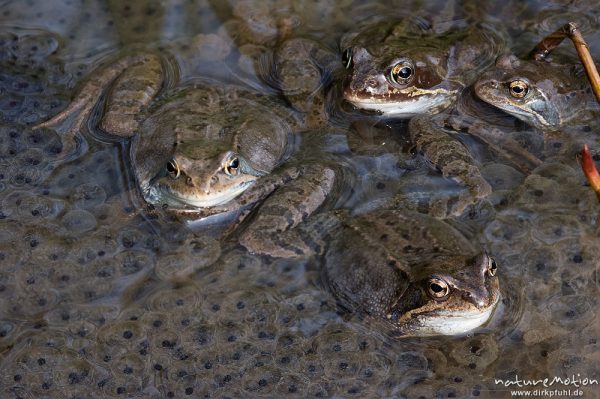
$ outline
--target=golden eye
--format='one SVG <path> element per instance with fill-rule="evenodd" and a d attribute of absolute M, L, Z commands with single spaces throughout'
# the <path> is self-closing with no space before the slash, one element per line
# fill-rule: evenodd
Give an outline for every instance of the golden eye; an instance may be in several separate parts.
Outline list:
<path fill-rule="evenodd" d="M 239 163 L 239 159 L 236 157 L 232 157 L 228 162 L 225 168 L 226 173 L 231 176 L 236 174 L 238 173 Z"/>
<path fill-rule="evenodd" d="M 494 259 L 490 257 L 488 259 L 488 265 L 487 272 L 489 275 L 490 276 L 495 276 L 497 272 L 497 265 Z"/>
<path fill-rule="evenodd" d="M 408 83 L 414 74 L 414 67 L 411 62 L 406 61 L 402 61 L 394 65 L 390 71 L 390 78 L 392 82 L 396 84 L 401 85 Z"/>
<path fill-rule="evenodd" d="M 435 299 L 444 299 L 450 293 L 450 289 L 448 285 L 444 280 L 437 278 L 431 278 L 428 283 L 428 292 L 431 297 Z"/>
<path fill-rule="evenodd" d="M 352 48 L 348 48 L 343 52 L 342 57 L 342 62 L 344 66 L 346 69 L 350 69 L 352 65 Z"/>
<path fill-rule="evenodd" d="M 180 176 L 181 172 L 179 166 L 175 160 L 174 159 L 168 162 L 166 167 L 170 177 L 174 179 L 176 179 Z"/>
<path fill-rule="evenodd" d="M 510 94 L 514 97 L 518 98 L 522 98 L 527 95 L 529 89 L 528 88 L 528 83 L 522 80 L 516 80 L 511 82 L 509 86 Z"/>

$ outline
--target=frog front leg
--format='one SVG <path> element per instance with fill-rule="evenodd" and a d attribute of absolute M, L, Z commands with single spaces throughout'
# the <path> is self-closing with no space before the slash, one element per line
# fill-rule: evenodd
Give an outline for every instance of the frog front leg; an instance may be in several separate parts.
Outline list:
<path fill-rule="evenodd" d="M 463 185 L 466 189 L 461 192 L 448 211 L 451 215 L 460 215 L 466 207 L 491 194 L 492 190 L 490 184 L 483 178 L 475 161 L 465 146 L 459 141 L 446 133 L 428 116 L 413 117 L 408 125 L 412 141 L 416 146 L 418 151 L 441 172 L 444 177 L 451 177 Z"/>
<path fill-rule="evenodd" d="M 262 204 L 241 235 L 239 241 L 249 252 L 277 257 L 293 258 L 306 256 L 313 252 L 308 243 L 299 236 L 293 229 L 317 210 L 324 202 L 333 189 L 335 182 L 335 173 L 333 169 L 319 167 L 314 165 L 305 167 L 300 177 L 277 190 Z"/>
<path fill-rule="evenodd" d="M 82 127 L 99 99 L 108 86 L 113 85 L 108 95 L 106 110 L 100 124 L 101 128 L 110 134 L 122 137 L 129 137 L 133 135 L 138 125 L 137 116 L 152 100 L 161 88 L 164 74 L 160 58 L 152 54 L 133 54 L 125 57 L 95 73 L 82 87 L 71 103 L 62 111 L 51 119 L 36 126 L 35 128 L 49 128 L 58 131 L 63 137 L 63 153 L 68 154 L 74 150 L 76 144 L 75 137 Z"/>

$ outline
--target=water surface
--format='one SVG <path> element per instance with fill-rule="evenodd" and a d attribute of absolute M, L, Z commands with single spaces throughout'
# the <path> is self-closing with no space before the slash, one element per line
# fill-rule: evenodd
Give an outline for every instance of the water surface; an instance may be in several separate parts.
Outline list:
<path fill-rule="evenodd" d="M 594 55 L 600 55 L 599 8 L 589 1 L 510 1 L 481 3 L 474 1 L 294 1 L 248 2 L 242 6 L 214 1 L 54 1 L 0 1 L 0 370 L 0 398 L 174 397 L 510 397 L 509 389 L 494 381 L 572 377 L 600 380 L 599 323 L 597 318 L 600 244 L 596 200 L 573 159 L 548 162 L 526 175 L 474 138 L 471 146 L 483 164 L 484 173 L 496 192 L 461 218 L 462 225 L 498 260 L 503 300 L 491 324 L 467 336 L 396 340 L 377 326 L 342 310 L 320 282 L 318 262 L 264 259 L 252 256 L 234 243 L 218 243 L 212 235 L 195 232 L 169 217 L 150 218 L 139 212 L 141 204 L 128 170 L 128 143 L 99 135 L 92 120 L 81 134 L 78 156 L 60 161 L 60 136 L 30 129 L 66 106 L 81 81 L 98 65 L 129 49 L 160 48 L 173 54 L 180 67 L 180 80 L 202 76 L 265 90 L 254 70 L 250 55 L 276 45 L 282 24 L 291 25 L 292 35 L 311 35 L 336 52 L 342 35 L 352 30 L 358 21 L 399 11 L 436 19 L 482 21 L 508 32 L 511 50 L 521 56 L 542 37 L 571 19 L 581 26 Z M 338 118 L 331 121 L 332 133 L 324 145 L 329 152 L 351 154 L 358 171 L 356 192 L 342 206 L 362 210 L 378 207 L 400 191 L 423 197 L 451 185 L 398 149 L 407 146 L 402 125 L 372 132 L 370 125 L 362 130 Z M 264 46 L 233 45 L 231 25 L 243 21 Z M 515 135 L 532 147 L 543 146 L 538 133 L 516 123 Z M 596 142 L 597 125 L 573 127 L 587 133 L 592 147 Z M 599 386 L 582 387 L 585 397 L 598 397 Z M 575 53 L 566 45 L 557 52 L 568 57 Z M 171 278 L 183 269 L 186 278 Z"/>

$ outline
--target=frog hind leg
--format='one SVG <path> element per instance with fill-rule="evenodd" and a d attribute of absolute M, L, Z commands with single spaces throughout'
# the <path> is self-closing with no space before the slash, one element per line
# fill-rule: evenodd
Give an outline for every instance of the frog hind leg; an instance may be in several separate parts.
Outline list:
<path fill-rule="evenodd" d="M 158 56 L 150 54 L 134 54 L 123 58 L 107 67 L 91 78 L 83 85 L 74 99 L 66 108 L 49 120 L 35 126 L 34 129 L 47 128 L 55 130 L 63 136 L 63 148 L 62 152 L 68 154 L 74 150 L 76 146 L 75 136 L 80 130 L 96 104 L 106 87 L 116 80 L 115 86 L 109 95 L 107 111 L 102 120 L 102 127 L 109 133 L 124 137 L 131 136 L 137 126 L 135 122 L 122 123 L 122 121 L 128 118 L 135 120 L 134 116 L 150 102 L 162 85 L 162 69 L 161 62 Z M 136 97 L 130 92 L 132 88 L 140 88 L 143 83 L 147 84 Z M 117 119 L 118 123 L 112 123 L 107 120 L 113 118 L 117 112 L 123 113 Z M 129 100 L 136 100 L 137 102 L 129 103 L 129 107 L 122 108 L 123 102 Z M 144 69 L 144 74 L 139 70 Z"/>
<path fill-rule="evenodd" d="M 326 105 L 325 91 L 341 68 L 341 64 L 336 54 L 323 47 L 313 40 L 305 38 L 295 38 L 286 41 L 280 46 L 275 57 L 277 76 L 281 90 L 292 106 L 305 115 L 305 123 L 307 127 L 316 127 L 323 126 L 328 118 Z"/>
<path fill-rule="evenodd" d="M 452 215 L 460 215 L 467 206 L 476 203 L 479 199 L 487 197 L 492 191 L 490 184 L 483 178 L 475 161 L 462 143 L 449 135 L 433 123 L 429 117 L 414 117 L 409 124 L 409 129 L 412 141 L 427 160 L 440 170 L 444 177 L 450 177 L 456 180 L 466 188 L 455 200 L 449 202 L 448 213 Z"/>
<path fill-rule="evenodd" d="M 123 71 L 116 80 L 108 97 L 107 108 L 99 126 L 109 134 L 122 137 L 130 137 L 134 135 L 139 125 L 138 116 L 153 100 L 163 85 L 164 73 L 160 58 L 151 54 L 144 54 L 141 59 Z"/>
<path fill-rule="evenodd" d="M 305 220 L 323 204 L 335 185 L 335 173 L 332 169 L 307 166 L 300 177 L 278 190 L 265 201 L 242 233 L 239 242 L 251 253 L 287 258 L 299 258 L 306 257 L 318 251 L 314 247 L 311 239 L 298 233 L 294 228 L 300 223 Z"/>
<path fill-rule="evenodd" d="M 522 172 L 528 174 L 534 169 L 543 163 L 539 158 L 523 147 L 524 146 L 513 139 L 505 132 L 498 128 L 490 126 L 485 126 L 479 123 L 473 123 L 469 129 L 469 133 L 474 135 L 489 145 L 493 151 L 511 163 Z"/>

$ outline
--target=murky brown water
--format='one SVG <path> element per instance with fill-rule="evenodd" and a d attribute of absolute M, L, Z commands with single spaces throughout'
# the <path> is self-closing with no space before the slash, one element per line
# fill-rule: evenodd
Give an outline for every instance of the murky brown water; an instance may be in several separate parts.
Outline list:
<path fill-rule="evenodd" d="M 476 142 L 472 146 L 496 192 L 461 218 L 461 222 L 499 263 L 503 301 L 490 324 L 467 336 L 395 340 L 366 321 L 342 311 L 320 282 L 318 263 L 265 259 L 252 256 L 234 243 L 218 243 L 207 234 L 193 232 L 179 222 L 166 218 L 150 218 L 137 212 L 140 202 L 127 169 L 127 143 L 95 134 L 93 122 L 82 132 L 79 156 L 59 161 L 60 136 L 30 129 L 67 105 L 78 83 L 103 59 L 112 59 L 121 48 L 165 47 L 178 60 L 181 81 L 199 75 L 261 88 L 249 57 L 261 48 L 250 44 L 237 49 L 227 41 L 232 15 L 226 1 L 51 1 L 17 0 L 0 2 L 0 380 L 0 398 L 207 397 L 511 397 L 510 390 L 494 380 L 571 378 L 600 380 L 600 324 L 598 320 L 600 231 L 597 202 L 574 160 L 546 162 L 527 176 Z M 293 35 L 312 35 L 336 52 L 341 35 L 351 30 L 356 21 L 400 9 L 435 18 L 443 5 L 443 18 L 470 18 L 508 29 L 511 48 L 520 56 L 542 37 L 571 19 L 581 26 L 595 56 L 600 56 L 600 9 L 591 1 L 417 2 L 353 2 L 274 1 L 243 7 L 236 17 L 248 24 L 246 35 L 262 42 L 267 49 L 274 44 L 283 23 L 291 24 Z M 335 128 L 322 145 L 330 152 L 349 154 L 357 170 L 356 192 L 341 206 L 364 210 L 384 205 L 396 192 L 425 197 L 447 184 L 400 150 L 406 141 L 392 129 L 373 133 L 385 136 L 386 146 L 366 132 L 343 122 L 343 113 L 332 122 Z M 532 146 L 540 145 L 538 133 L 521 126 L 515 134 Z M 583 397 L 600 397 L 599 385 L 582 386 Z M 579 127 L 590 132 L 590 144 L 594 147 L 599 126 Z M 556 384 L 548 390 L 571 390 L 570 398 L 577 386 Z M 558 53 L 573 54 L 567 44 Z M 453 17 L 452 8 L 464 12 Z M 189 275 L 175 280 L 173 274 Z"/>

